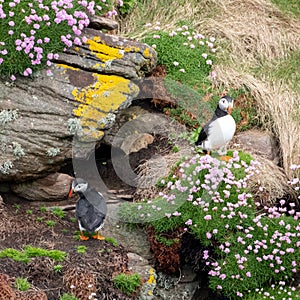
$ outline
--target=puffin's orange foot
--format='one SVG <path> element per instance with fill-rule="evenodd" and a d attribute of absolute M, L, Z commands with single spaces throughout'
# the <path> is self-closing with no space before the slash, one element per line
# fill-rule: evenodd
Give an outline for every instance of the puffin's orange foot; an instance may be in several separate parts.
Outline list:
<path fill-rule="evenodd" d="M 82 234 L 79 236 L 80 240 L 84 241 L 89 240 L 89 237 L 88 237 L 83 234 Z"/>
<path fill-rule="evenodd" d="M 231 158 L 232 160 L 232 157 L 230 156 L 221 156 L 220 159 L 221 160 L 228 162 Z"/>
<path fill-rule="evenodd" d="M 105 240 L 105 237 L 103 236 L 98 232 L 96 235 L 92 236 L 94 239 L 103 240 Z"/>

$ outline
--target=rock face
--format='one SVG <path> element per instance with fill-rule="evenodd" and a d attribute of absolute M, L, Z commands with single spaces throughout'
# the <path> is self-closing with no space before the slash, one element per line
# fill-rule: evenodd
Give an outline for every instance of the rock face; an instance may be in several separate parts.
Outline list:
<path fill-rule="evenodd" d="M 32 182 L 30 181 L 23 183 L 19 183 L 11 185 L 12 190 L 17 194 L 22 197 L 29 200 L 36 201 L 51 201 L 66 200 L 71 184 L 73 177 L 66 174 L 58 173 L 53 173 L 47 176 L 36 180 Z"/>
<path fill-rule="evenodd" d="M 279 160 L 279 149 L 274 138 L 271 133 L 254 130 L 248 130 L 250 131 L 241 132 L 235 136 L 233 142 L 236 147 L 241 147 L 245 151 L 252 153 L 270 160 L 277 164 L 278 164 Z"/>
<path fill-rule="evenodd" d="M 60 55 L 59 60 L 54 62 L 50 73 L 42 70 L 34 79 L 24 78 L 19 78 L 13 83 L 8 83 L 0 79 L 0 181 L 8 181 L 20 182 L 42 177 L 58 170 L 62 162 L 74 155 L 81 157 L 86 155 L 89 150 L 95 147 L 96 142 L 102 139 L 106 130 L 113 125 L 118 111 L 129 106 L 138 93 L 140 88 L 131 80 L 141 78 L 156 65 L 156 54 L 149 46 L 116 36 L 103 34 L 98 30 L 87 28 L 84 33 L 87 38 L 86 44 L 72 49 Z"/>

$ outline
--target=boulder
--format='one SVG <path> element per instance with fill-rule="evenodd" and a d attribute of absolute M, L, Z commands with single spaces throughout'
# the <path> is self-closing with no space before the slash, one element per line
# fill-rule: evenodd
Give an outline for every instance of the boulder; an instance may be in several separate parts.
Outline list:
<path fill-rule="evenodd" d="M 67 196 L 70 189 L 73 178 L 67 174 L 57 173 L 53 173 L 47 176 L 33 181 L 29 181 L 22 183 L 12 184 L 11 187 L 13 192 L 24 198 L 28 200 L 37 201 L 54 201 L 63 200 L 67 199 Z"/>
<path fill-rule="evenodd" d="M 279 161 L 279 148 L 274 137 L 270 132 L 254 130 L 249 130 L 247 131 L 238 133 L 234 138 L 232 142 L 235 147 L 241 148 L 245 151 L 262 157 L 268 159 L 272 161 L 277 165 Z"/>
<path fill-rule="evenodd" d="M 119 111 L 131 105 L 132 100 L 139 94 L 139 87 L 132 81 L 143 77 L 156 65 L 156 55 L 153 49 L 147 45 L 133 41 L 117 36 L 105 34 L 92 28 L 86 28 L 83 34 L 87 37 L 87 41 L 84 45 L 75 47 L 61 54 L 58 61 L 54 61 L 49 71 L 44 70 L 35 75 L 32 79 L 20 77 L 12 84 L 0 78 L 0 181 L 5 182 L 13 181 L 17 183 L 45 176 L 52 172 L 58 171 L 65 160 L 73 156 L 80 157 L 86 157 L 91 149 L 95 148 L 96 143 L 102 139 L 107 129 L 113 125 Z"/>

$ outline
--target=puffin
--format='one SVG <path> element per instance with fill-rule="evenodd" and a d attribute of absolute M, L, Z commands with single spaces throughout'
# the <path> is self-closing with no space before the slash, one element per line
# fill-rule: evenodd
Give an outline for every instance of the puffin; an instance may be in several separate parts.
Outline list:
<path fill-rule="evenodd" d="M 102 194 L 91 187 L 87 181 L 83 179 L 79 178 L 75 178 L 72 183 L 68 196 L 69 198 L 72 197 L 73 193 L 77 193 L 80 197 L 76 204 L 76 216 L 78 221 L 80 232 L 80 240 L 87 240 L 90 238 L 83 233 L 85 232 L 91 234 L 95 233 L 92 237 L 99 240 L 103 240 L 106 238 L 100 234 L 100 231 L 103 227 L 107 212 L 107 206 L 104 198 Z"/>
<path fill-rule="evenodd" d="M 228 95 L 222 97 L 219 101 L 218 105 L 210 121 L 204 125 L 201 131 L 195 144 L 202 149 L 205 154 L 209 154 L 213 150 L 225 149 L 227 144 L 230 142 L 234 135 L 236 129 L 236 125 L 235 121 L 231 115 L 233 108 L 233 99 Z"/>

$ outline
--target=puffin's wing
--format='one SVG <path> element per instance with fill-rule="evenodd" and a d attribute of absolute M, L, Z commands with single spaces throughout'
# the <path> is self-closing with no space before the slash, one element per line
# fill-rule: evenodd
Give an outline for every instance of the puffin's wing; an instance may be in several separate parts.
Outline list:
<path fill-rule="evenodd" d="M 106 215 L 107 213 L 107 206 L 104 198 L 102 194 L 98 192 L 94 189 L 91 189 L 88 194 L 85 195 L 85 196 L 90 203 L 99 211 L 103 214 Z"/>
<path fill-rule="evenodd" d="M 100 211 L 85 199 L 81 198 L 77 203 L 76 208 L 76 215 L 82 227 L 90 233 L 94 231 L 101 226 L 104 222 L 105 218 L 105 214 Z"/>
<path fill-rule="evenodd" d="M 212 118 L 209 122 L 205 124 L 201 131 L 195 144 L 197 145 L 201 145 L 203 142 L 207 140 L 211 124 L 214 120 L 214 118 Z"/>

